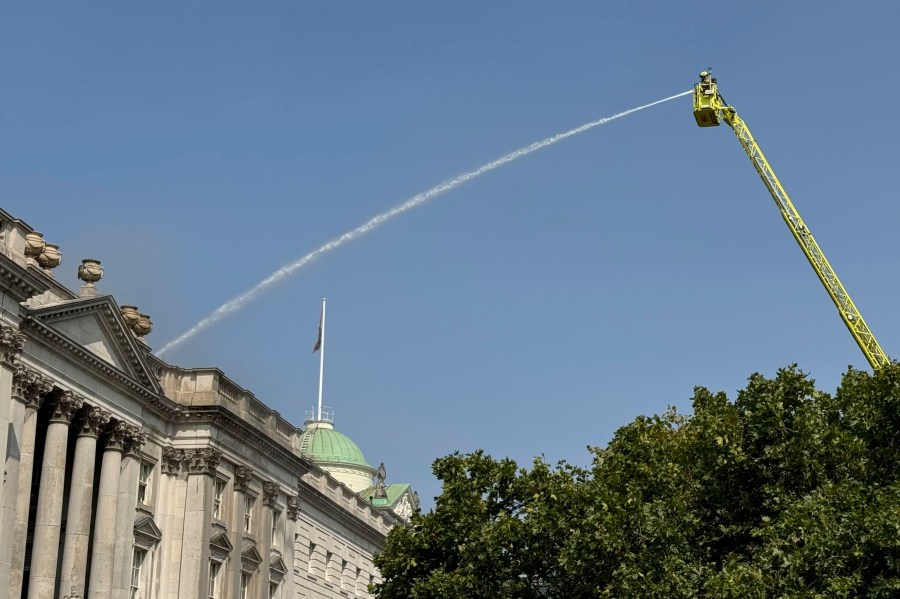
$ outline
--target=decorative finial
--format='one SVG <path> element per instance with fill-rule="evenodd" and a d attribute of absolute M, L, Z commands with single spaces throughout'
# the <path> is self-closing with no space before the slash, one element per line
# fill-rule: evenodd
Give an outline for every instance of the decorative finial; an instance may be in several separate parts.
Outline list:
<path fill-rule="evenodd" d="M 101 279 L 104 271 L 99 260 L 92 259 L 84 259 L 78 269 L 78 278 L 86 283 L 79 289 L 79 297 L 93 297 L 98 295 L 95 283 Z"/>

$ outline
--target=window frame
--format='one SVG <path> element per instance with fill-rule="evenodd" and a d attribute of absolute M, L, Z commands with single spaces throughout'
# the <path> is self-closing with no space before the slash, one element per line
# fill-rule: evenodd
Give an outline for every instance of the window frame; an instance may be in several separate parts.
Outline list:
<path fill-rule="evenodd" d="M 213 518 L 219 520 L 223 520 L 224 512 L 225 495 L 227 488 L 227 481 L 219 478 L 214 479 L 213 494 Z"/>
<path fill-rule="evenodd" d="M 141 591 L 141 582 L 143 565 L 148 555 L 148 551 L 140 547 L 134 547 L 132 554 L 131 576 L 130 583 L 130 595 L 131 599 L 136 599 L 139 595 Z"/>
<path fill-rule="evenodd" d="M 147 460 L 142 459 L 139 464 L 138 475 L 136 499 L 138 504 L 147 506 L 152 505 L 153 497 L 153 482 L 155 467 L 155 463 Z M 145 471 L 145 467 L 147 476 L 143 478 Z"/>
<path fill-rule="evenodd" d="M 252 535 L 255 522 L 253 515 L 256 507 L 257 497 L 248 493 L 245 494 L 243 517 L 243 523 L 242 530 L 244 534 Z"/>

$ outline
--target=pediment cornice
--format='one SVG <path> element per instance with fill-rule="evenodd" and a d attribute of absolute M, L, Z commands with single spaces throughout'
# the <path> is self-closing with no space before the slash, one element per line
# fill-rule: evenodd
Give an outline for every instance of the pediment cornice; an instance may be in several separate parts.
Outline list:
<path fill-rule="evenodd" d="M 45 330 L 41 331 L 47 339 L 66 340 L 59 345 L 82 349 L 76 353 L 85 352 L 104 362 L 149 391 L 156 394 L 161 393 L 161 388 L 146 356 L 150 351 L 138 341 L 125 323 L 118 306 L 111 296 L 101 296 L 95 298 L 71 300 L 29 310 L 27 320 L 38 323 L 53 331 L 53 335 Z M 82 346 L 56 326 L 59 322 L 92 316 L 98 319 L 110 343 L 124 366 L 120 369 Z"/>

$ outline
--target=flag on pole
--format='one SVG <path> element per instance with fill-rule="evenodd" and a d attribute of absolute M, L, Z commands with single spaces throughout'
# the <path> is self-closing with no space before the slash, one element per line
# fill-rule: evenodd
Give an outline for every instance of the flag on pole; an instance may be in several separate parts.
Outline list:
<path fill-rule="evenodd" d="M 313 349 L 313 353 L 315 353 L 321 349 L 323 332 L 324 306 L 323 311 L 320 315 L 320 321 L 318 331 L 318 337 Z"/>

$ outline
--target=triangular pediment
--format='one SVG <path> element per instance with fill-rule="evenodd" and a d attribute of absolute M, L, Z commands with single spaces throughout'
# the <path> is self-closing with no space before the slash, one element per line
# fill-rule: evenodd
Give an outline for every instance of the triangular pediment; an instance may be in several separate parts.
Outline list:
<path fill-rule="evenodd" d="M 145 387 L 155 392 L 160 390 L 157 378 L 153 375 L 145 356 L 148 350 L 134 335 L 125 323 L 118 306 L 110 295 L 93 298 L 70 300 L 32 310 L 29 316 L 78 349 L 87 352 L 87 356 L 98 359 Z"/>
<path fill-rule="evenodd" d="M 273 555 L 270 565 L 270 570 L 282 576 L 287 573 L 287 568 L 284 562 L 280 556 Z"/>
<path fill-rule="evenodd" d="M 233 545 L 229 539 L 227 532 L 219 530 L 213 533 L 210 539 L 210 552 L 213 557 L 218 560 L 223 560 L 227 558 L 233 549 Z"/>
<path fill-rule="evenodd" d="M 153 548 L 162 538 L 162 533 L 151 516 L 146 516 L 136 520 L 133 529 L 135 544 L 145 549 Z"/>
<path fill-rule="evenodd" d="M 241 553 L 242 566 L 244 570 L 256 570 L 262 561 L 262 557 L 254 545 L 250 545 Z"/>

